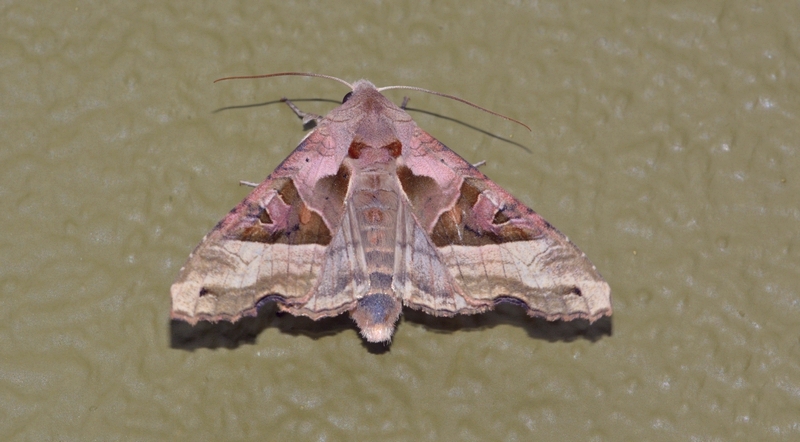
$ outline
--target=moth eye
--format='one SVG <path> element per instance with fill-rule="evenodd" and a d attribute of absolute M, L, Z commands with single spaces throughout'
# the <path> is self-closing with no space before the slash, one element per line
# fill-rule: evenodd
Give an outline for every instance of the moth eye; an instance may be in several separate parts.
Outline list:
<path fill-rule="evenodd" d="M 343 97 L 342 102 L 343 103 L 347 102 L 351 97 L 353 93 L 352 91 L 350 92 L 349 92 Z"/>

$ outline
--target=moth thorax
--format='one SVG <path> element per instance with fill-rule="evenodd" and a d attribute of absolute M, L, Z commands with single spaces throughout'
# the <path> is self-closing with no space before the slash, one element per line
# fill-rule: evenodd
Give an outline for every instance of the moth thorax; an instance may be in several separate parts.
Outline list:
<path fill-rule="evenodd" d="M 395 297 L 382 293 L 374 293 L 366 296 L 359 300 L 356 306 L 351 312 L 351 316 L 359 327 L 362 335 L 370 342 L 382 342 L 391 340 L 394 329 L 394 325 L 398 318 L 402 309 L 402 305 Z"/>

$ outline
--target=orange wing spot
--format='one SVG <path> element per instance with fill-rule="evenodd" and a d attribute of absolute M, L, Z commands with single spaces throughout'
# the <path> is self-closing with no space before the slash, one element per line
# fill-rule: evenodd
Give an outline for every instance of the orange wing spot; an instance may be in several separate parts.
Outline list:
<path fill-rule="evenodd" d="M 300 209 L 299 215 L 299 219 L 301 224 L 307 224 L 311 221 L 312 217 L 312 214 L 310 210 L 304 205 L 302 205 Z"/>
<path fill-rule="evenodd" d="M 402 144 L 397 140 L 396 140 L 386 145 L 382 148 L 388 150 L 390 155 L 394 158 L 396 158 L 400 156 L 402 149 Z"/>
<path fill-rule="evenodd" d="M 357 159 L 360 157 L 362 150 L 369 147 L 369 146 L 362 142 L 354 140 L 349 147 L 348 151 L 348 155 L 350 158 Z"/>

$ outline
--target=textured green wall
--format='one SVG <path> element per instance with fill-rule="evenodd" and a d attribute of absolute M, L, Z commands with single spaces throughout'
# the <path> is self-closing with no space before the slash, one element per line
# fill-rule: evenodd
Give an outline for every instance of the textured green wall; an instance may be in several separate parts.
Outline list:
<path fill-rule="evenodd" d="M 4 2 L 0 7 L 0 251 L 0 440 L 167 440 L 179 436 L 202 440 L 787 440 L 800 438 L 800 58 L 800 3 L 755 1 L 515 1 L 499 2 L 438 0 L 433 2 L 205 2 Z M 192 248 L 248 191 L 237 180 L 261 181 L 304 136 L 296 117 L 276 100 L 282 97 L 340 99 L 347 90 L 332 81 L 293 78 L 211 84 L 218 76 L 308 70 L 353 80 L 364 77 L 379 85 L 408 84 L 457 95 L 530 124 L 532 132 L 450 100 L 410 93 L 417 123 L 470 161 L 488 161 L 482 170 L 549 220 L 586 252 L 613 287 L 614 319 L 595 326 L 539 322 L 510 307 L 488 315 L 442 320 L 407 311 L 389 349 L 366 347 L 347 317 L 315 323 L 265 310 L 258 319 L 236 326 L 170 327 L 169 286 Z M 299 101 L 305 110 L 324 114 L 334 103 Z M 399 103 L 402 90 L 388 94 Z"/>

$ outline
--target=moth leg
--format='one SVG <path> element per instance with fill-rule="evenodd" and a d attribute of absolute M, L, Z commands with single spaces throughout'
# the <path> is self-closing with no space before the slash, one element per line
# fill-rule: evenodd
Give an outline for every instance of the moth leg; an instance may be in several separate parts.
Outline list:
<path fill-rule="evenodd" d="M 242 186 L 247 186 L 253 188 L 257 187 L 260 184 L 258 183 L 252 182 L 241 180 L 240 179 L 239 184 Z"/>
<path fill-rule="evenodd" d="M 323 117 L 319 115 L 302 111 L 293 103 L 287 98 L 283 97 L 281 101 L 287 104 L 299 118 L 301 118 L 304 128 L 310 125 L 312 121 L 316 127 L 323 118 Z"/>
<path fill-rule="evenodd" d="M 486 161 L 484 160 L 482 160 L 476 163 L 472 164 L 473 167 L 478 168 L 486 164 Z"/>
<path fill-rule="evenodd" d="M 401 109 L 406 110 L 406 107 L 408 103 L 410 100 L 410 98 L 406 96 L 404 96 L 403 100 L 400 106 Z"/>

